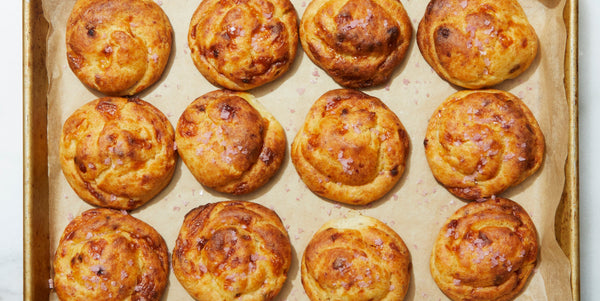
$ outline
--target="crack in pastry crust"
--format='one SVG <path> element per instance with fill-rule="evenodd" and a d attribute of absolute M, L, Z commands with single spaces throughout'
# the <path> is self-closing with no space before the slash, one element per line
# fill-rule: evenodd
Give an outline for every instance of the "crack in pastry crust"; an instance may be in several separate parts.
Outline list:
<path fill-rule="evenodd" d="M 498 90 L 475 90 L 456 92 L 440 105 L 430 119 L 424 143 L 426 157 L 434 177 L 453 194 L 464 199 L 474 200 L 498 194 L 510 187 L 518 184 L 538 170 L 542 163 L 545 149 L 544 137 L 534 116 L 522 101 L 510 93 Z"/>
<path fill-rule="evenodd" d="M 53 284 L 60 300 L 160 300 L 168 281 L 169 264 L 167 247 L 162 237 L 149 225 L 123 212 L 109 209 L 91 209 L 72 220 L 64 231 L 55 254 L 53 265 Z"/>
<path fill-rule="evenodd" d="M 157 81 L 161 76 L 166 66 L 170 56 L 172 40 L 172 28 L 167 17 L 160 7 L 153 0 L 126 0 L 120 1 L 98 0 L 78 0 L 68 20 L 66 38 L 68 64 L 75 74 L 84 84 L 105 94 L 114 96 L 123 95 L 134 95 L 145 89 Z"/>
<path fill-rule="evenodd" d="M 476 89 L 493 86 L 507 79 L 515 78 L 526 70 L 532 63 L 537 55 L 538 43 L 535 31 L 529 23 L 523 10 L 516 0 L 499 1 L 491 0 L 432 0 L 427 7 L 425 14 L 419 25 L 417 33 L 417 43 L 424 58 L 439 76 L 453 84 L 470 89 Z"/>
<path fill-rule="evenodd" d="M 412 37 L 412 26 L 400 1 L 392 0 L 313 0 L 307 7 L 302 17 L 300 29 L 300 38 L 303 49 L 312 61 L 327 72 L 334 80 L 344 87 L 353 88 L 361 88 L 379 85 L 387 81 L 397 66 L 403 61 Z"/>
<path fill-rule="evenodd" d="M 291 151 L 292 161 L 299 175 L 307 186 L 318 195 L 337 201 L 350 204 L 366 204 L 381 198 L 398 182 L 403 173 L 409 148 L 409 138 L 402 124 L 396 115 L 380 100 L 358 91 L 343 89 L 328 91 L 316 101 L 310 109 L 303 126 L 297 134 L 292 144 Z"/>
<path fill-rule="evenodd" d="M 224 0 L 206 0 L 201 2 L 191 20 L 188 36 L 188 42 L 194 64 L 206 79 L 212 83 L 233 90 L 248 90 L 275 80 L 287 71 L 294 60 L 296 55 L 298 39 L 297 13 L 289 0 Z"/>
<path fill-rule="evenodd" d="M 85 201 L 93 205 L 110 208 L 132 210 L 144 204 L 160 192 L 170 181 L 174 172 L 177 156 L 174 145 L 175 137 L 173 128 L 165 115 L 155 107 L 140 99 L 134 98 L 104 97 L 88 103 L 77 110 L 66 120 L 63 126 L 60 147 L 60 157 L 63 174 L 76 193 Z"/>
<path fill-rule="evenodd" d="M 472 202 L 461 208 L 450 217 L 440 231 L 434 246 L 430 262 L 431 273 L 436 283 L 445 294 L 453 300 L 491 300 L 500 301 L 511 300 L 517 296 L 525 285 L 535 266 L 539 249 L 536 228 L 529 216 L 520 205 L 510 200 L 501 198 L 494 198 L 479 202 Z"/>

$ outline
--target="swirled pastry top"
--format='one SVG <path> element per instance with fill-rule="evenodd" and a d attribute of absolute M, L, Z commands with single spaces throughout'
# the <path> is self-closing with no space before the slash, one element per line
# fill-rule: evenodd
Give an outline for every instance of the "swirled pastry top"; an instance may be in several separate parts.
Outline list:
<path fill-rule="evenodd" d="M 380 100 L 359 91 L 344 89 L 328 91 L 316 101 L 310 109 L 303 126 L 297 134 L 291 146 L 292 161 L 299 175 L 310 190 L 319 195 L 335 201 L 351 204 L 366 204 L 382 197 L 397 183 L 404 171 L 409 145 L 408 135 L 398 117 Z"/>
<path fill-rule="evenodd" d="M 538 252 L 538 244 L 536 228 L 529 216 L 521 206 L 511 200 L 499 198 L 478 202 L 472 202 L 461 208 L 449 218 L 440 231 L 434 246 L 430 262 L 431 274 L 441 290 L 453 300 L 491 300 L 498 301 L 511 300 L 517 296 L 524 287 L 535 266 Z"/>
<path fill-rule="evenodd" d="M 257 203 L 241 201 L 226 201 L 204 205 L 192 210 L 186 216 L 180 231 L 173 254 L 173 267 L 176 277 L 190 295 L 196 299 L 209 301 L 218 300 L 271 300 L 277 295 L 286 280 L 291 261 L 291 246 L 288 235 L 280 219 L 275 212 Z"/>
<path fill-rule="evenodd" d="M 526 70 L 534 60 L 537 54 L 538 42 L 534 28 L 530 25 L 522 8 L 516 0 L 432 0 L 427 7 L 425 14 L 419 25 L 417 33 L 417 42 L 422 55 L 432 68 L 444 79 L 451 83 L 465 88 L 474 89 L 493 86 L 507 79 L 515 78 Z"/>
<path fill-rule="evenodd" d="M 316 232 L 304 251 L 301 264 L 301 280 L 307 294 L 311 300 L 341 300 L 354 301 L 365 300 L 382 301 L 402 300 L 407 292 L 410 280 L 411 261 L 409 252 L 400 236 L 384 223 L 372 217 L 357 216 L 351 218 L 332 220 L 326 223 Z"/>
<path fill-rule="evenodd" d="M 160 300 L 168 281 L 169 263 L 167 246 L 158 232 L 148 224 L 127 214 L 116 210 L 100 208 L 86 211 L 71 221 L 62 234 L 53 262 L 53 286 L 60 300 Z"/>
<path fill-rule="evenodd" d="M 203 0 L 198 7 L 191 20 L 188 36 L 188 42 L 194 64 L 205 78 L 210 82 L 228 89 L 237 90 L 248 90 L 272 81 L 287 71 L 295 58 L 298 44 L 298 35 L 297 14 L 290 0 Z"/>
<path fill-rule="evenodd" d="M 379 85 L 387 81 L 395 69 L 404 59 L 412 37 L 412 26 L 403 6 L 399 0 L 313 0 L 308 5 L 301 19 L 300 32 L 300 41 L 305 52 L 314 63 L 323 69 L 339 84 L 348 88 L 362 88 Z"/>
<path fill-rule="evenodd" d="M 178 151 L 184 162 L 196 179 L 202 184 L 221 192 L 236 194 L 243 194 L 248 193 L 264 185 L 278 170 L 285 154 L 286 142 L 284 130 L 276 119 L 249 93 L 223 90 L 218 90 L 206 94 L 198 98 L 189 105 L 179 119 L 176 131 L 176 140 Z"/>
<path fill-rule="evenodd" d="M 70 185 L 83 200 L 97 206 L 130 210 L 139 207 L 157 195 L 171 180 L 175 167 L 177 156 L 174 148 L 174 131 L 166 116 L 155 107 L 139 98 L 106 97 L 89 102 L 74 112 L 64 123 L 60 144 L 60 158 L 63 174 Z"/>
<path fill-rule="evenodd" d="M 496 90 L 476 90 L 474 91 L 461 91 L 452 95 L 438 107 L 430 119 L 424 143 L 426 157 L 434 177 L 453 194 L 464 199 L 473 200 L 499 194 L 509 187 L 516 185 L 535 172 L 542 164 L 544 153 L 544 137 L 534 116 L 524 103 L 517 97 L 507 92 Z"/>
<path fill-rule="evenodd" d="M 140 92 L 154 83 L 161 77 L 170 56 L 172 40 L 172 30 L 169 20 L 161 8 L 152 0 L 77 0 L 67 23 L 66 40 L 68 64 L 77 77 L 86 85 L 108 95 L 133 95 Z"/>

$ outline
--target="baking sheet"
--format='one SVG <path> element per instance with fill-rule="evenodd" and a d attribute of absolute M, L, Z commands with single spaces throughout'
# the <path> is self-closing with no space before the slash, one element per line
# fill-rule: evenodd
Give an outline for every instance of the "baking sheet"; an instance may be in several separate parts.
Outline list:
<path fill-rule="evenodd" d="M 278 175 L 264 188 L 253 194 L 237 198 L 256 201 L 274 209 L 289 227 L 289 232 L 295 254 L 288 281 L 277 300 L 306 300 L 299 279 L 298 259 L 311 236 L 326 220 L 358 212 L 378 218 L 387 223 L 403 237 L 412 254 L 414 276 L 407 300 L 437 300 L 443 297 L 428 273 L 428 257 L 439 228 L 448 216 L 464 203 L 452 196 L 434 181 L 425 159 L 422 143 L 428 119 L 435 107 L 456 90 L 438 77 L 423 60 L 413 40 L 407 59 L 397 71 L 389 85 L 364 91 L 383 100 L 402 119 L 411 139 L 412 148 L 405 174 L 394 190 L 380 201 L 365 207 L 349 207 L 324 200 L 313 195 L 298 178 L 288 155 Z M 502 194 L 522 204 L 532 217 L 538 228 L 542 248 L 538 268 L 519 300 L 570 300 L 572 287 L 569 278 L 569 262 L 556 243 L 554 228 L 554 215 L 562 194 L 565 181 L 565 162 L 569 147 L 569 113 L 566 95 L 563 87 L 564 61 L 566 34 L 562 13 L 566 1 L 520 1 L 539 37 L 541 46 L 538 58 L 525 74 L 498 87 L 521 97 L 533 112 L 546 136 L 547 152 L 544 164 L 540 171 L 519 186 Z M 58 162 L 58 139 L 62 123 L 77 107 L 99 96 L 81 85 L 68 68 L 64 52 L 64 25 L 74 1 L 43 1 L 45 14 L 52 26 L 48 42 L 47 70 L 50 81 L 48 97 L 48 154 L 50 251 L 54 250 L 61 232 L 71 218 L 90 207 L 72 192 L 62 176 Z M 175 33 L 175 45 L 171 61 L 161 81 L 140 96 L 162 110 L 174 125 L 182 111 L 194 98 L 215 89 L 194 69 L 186 43 L 187 26 L 198 1 L 161 1 L 161 5 L 171 20 Z M 251 91 L 275 116 L 285 127 L 289 145 L 314 100 L 325 92 L 338 86 L 300 51 L 293 67 L 284 77 L 271 84 Z M 202 188 L 180 162 L 172 182 L 165 191 L 147 205 L 131 214 L 154 226 L 163 236 L 171 250 L 184 214 L 197 205 L 230 198 Z M 415 29 L 425 9 L 426 1 L 403 1 Z M 189 299 L 171 272 L 170 285 L 164 299 Z M 299 15 L 303 12 L 306 2 L 293 1 Z"/>

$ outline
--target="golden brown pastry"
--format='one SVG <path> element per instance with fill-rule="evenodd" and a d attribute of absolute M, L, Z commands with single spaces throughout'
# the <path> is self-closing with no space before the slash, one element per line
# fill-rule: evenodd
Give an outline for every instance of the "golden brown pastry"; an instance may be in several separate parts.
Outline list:
<path fill-rule="evenodd" d="M 173 251 L 173 267 L 176 277 L 191 296 L 200 301 L 229 300 L 271 300 L 277 295 L 286 280 L 291 261 L 291 245 L 285 228 L 277 214 L 273 211 L 256 203 L 241 201 L 225 201 L 205 205 L 192 210 L 186 215 Z"/>
<path fill-rule="evenodd" d="M 480 202 L 472 202 L 461 208 L 449 218 L 440 231 L 434 246 L 430 262 L 431 274 L 439 287 L 451 300 L 490 301 L 498 301 L 511 300 L 517 296 L 523 288 L 536 264 L 538 249 L 538 244 L 536 228 L 529 216 L 519 204 L 507 199 L 495 198 Z"/>
<path fill-rule="evenodd" d="M 412 26 L 402 3 L 398 0 L 312 0 L 306 8 L 301 20 L 300 30 L 300 40 L 303 48 L 308 56 L 315 64 L 323 69 L 339 84 L 348 88 L 362 88 L 379 85 L 387 81 L 395 69 L 404 59 L 412 37 Z"/>
<path fill-rule="evenodd" d="M 534 28 L 530 25 L 522 8 L 516 0 L 432 0 L 427 7 L 425 14 L 419 25 L 417 33 L 417 42 L 422 55 L 432 68 L 444 79 L 451 83 L 465 88 L 474 89 L 493 86 L 507 79 L 515 78 L 526 70 L 537 56 L 538 42 Z"/>
<path fill-rule="evenodd" d="M 398 117 L 379 99 L 358 91 L 346 89 L 331 90 L 321 96 L 312 106 L 306 118 L 303 126 L 297 134 L 291 146 L 292 161 L 299 175 L 310 190 L 323 197 L 340 202 L 357 205 L 367 204 L 384 196 L 397 183 L 404 171 L 409 145 L 408 135 Z"/>
<path fill-rule="evenodd" d="M 304 252 L 301 265 L 301 279 L 305 290 L 310 299 L 314 301 L 336 300 L 357 301 L 362 300 L 383 301 L 387 300 L 391 301 L 402 300 L 407 292 L 410 280 L 411 261 L 409 252 L 400 236 L 382 222 L 374 218 L 365 216 L 356 216 L 351 218 L 332 220 L 324 224 L 314 235 Z"/>
<path fill-rule="evenodd" d="M 67 23 L 66 35 L 67 57 L 69 65 L 77 77 L 86 85 L 108 95 L 133 95 L 145 89 L 157 81 L 161 76 L 170 56 L 172 40 L 172 30 L 169 20 L 161 8 L 152 0 L 77 0 Z"/>
<path fill-rule="evenodd" d="M 74 112 L 64 123 L 60 144 L 60 158 L 63 174 L 70 185 L 83 200 L 95 206 L 129 210 L 139 207 L 157 195 L 171 181 L 177 158 L 174 145 L 174 131 L 166 116 L 155 107 L 141 99 L 135 98 L 106 97 L 89 102 Z"/>
<path fill-rule="evenodd" d="M 86 211 L 71 221 L 63 232 L 54 257 L 53 268 L 54 272 L 53 284 L 60 300 L 160 300 L 168 280 L 169 264 L 167 247 L 162 237 L 149 225 L 121 211 L 100 208 Z"/>
<path fill-rule="evenodd" d="M 194 63 L 203 76 L 210 82 L 228 89 L 237 90 L 248 90 L 272 81 L 287 71 L 295 58 L 298 44 L 298 34 L 297 15 L 295 9 L 289 0 L 243 0 L 239 1 L 225 0 L 203 0 L 198 7 L 191 20 L 188 36 L 188 42 Z"/>
<path fill-rule="evenodd" d="M 184 162 L 196 179 L 202 184 L 221 192 L 234 194 L 238 195 L 248 193 L 264 185 L 278 170 L 285 154 L 286 143 L 285 132 L 277 120 L 249 93 L 224 90 L 218 90 L 206 94 L 198 98 L 189 105 L 179 119 L 176 131 L 176 140 L 178 151 Z"/>
<path fill-rule="evenodd" d="M 510 187 L 518 184 L 535 172 L 542 163 L 544 155 L 544 137 L 534 116 L 524 103 L 517 97 L 507 92 L 496 90 L 478 90 L 476 91 L 461 91 L 452 95 L 438 107 L 430 119 L 424 143 L 426 157 L 434 177 L 453 194 L 464 199 L 474 200 L 499 194 Z"/>

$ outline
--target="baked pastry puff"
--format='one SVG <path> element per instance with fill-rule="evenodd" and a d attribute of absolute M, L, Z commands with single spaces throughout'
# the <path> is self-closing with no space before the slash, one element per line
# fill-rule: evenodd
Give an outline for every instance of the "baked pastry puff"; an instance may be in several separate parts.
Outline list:
<path fill-rule="evenodd" d="M 355 90 L 340 89 L 330 91 L 321 96 L 311 107 L 303 125 L 297 134 L 291 146 L 292 161 L 300 177 L 311 191 L 323 197 L 339 202 L 356 205 L 368 204 L 382 197 L 393 188 L 403 174 L 409 149 L 409 140 L 408 135 L 398 117 L 379 99 Z"/>
<path fill-rule="evenodd" d="M 245 300 L 252 301 L 272 300 L 279 292 L 286 280 L 291 261 L 291 245 L 285 228 L 277 214 L 273 211 L 257 203 L 241 201 L 226 201 L 204 205 L 192 210 L 186 215 L 174 248 L 172 258 L 174 272 L 178 280 L 193 298 L 200 301 L 229 300 Z"/>
<path fill-rule="evenodd" d="M 419 25 L 417 33 L 417 43 L 424 58 L 439 76 L 451 83 L 469 89 L 476 89 L 493 86 L 507 79 L 515 78 L 529 68 L 537 55 L 538 47 L 538 40 L 534 29 L 530 24 L 522 8 L 516 0 L 431 0 L 428 5 L 424 16 Z"/>
<path fill-rule="evenodd" d="M 441 290 L 452 300 L 489 301 L 502 301 L 514 299 L 523 289 L 536 264 L 538 251 L 538 242 L 536 228 L 528 214 L 521 206 L 510 200 L 502 198 L 494 198 L 479 202 L 471 202 L 459 209 L 449 218 L 441 229 L 434 246 L 430 261 L 430 268 L 433 278 Z"/>
<path fill-rule="evenodd" d="M 275 80 L 288 70 L 295 58 L 298 44 L 298 18 L 292 3 L 288 0 L 244 0 L 240 1 L 224 0 L 203 0 L 195 11 L 190 23 L 188 35 L 188 41 L 193 62 L 202 75 L 211 83 L 232 90 L 248 90 Z"/>
<path fill-rule="evenodd" d="M 165 13 L 153 0 L 77 0 L 67 22 L 66 37 L 67 57 L 69 66 L 78 78 L 86 85 L 107 95 L 115 96 L 132 95 L 139 93 L 157 81 L 162 75 L 170 56 L 172 43 L 172 27 Z"/>
<path fill-rule="evenodd" d="M 304 251 L 301 264 L 301 278 L 304 289 L 311 301 L 341 300 L 354 301 L 352 300 L 394 301 L 404 299 L 410 282 L 411 259 L 408 249 L 399 235 L 382 222 L 374 218 L 365 216 L 357 216 L 348 218 L 332 220 L 324 224 L 314 235 Z"/>
<path fill-rule="evenodd" d="M 163 239 L 156 230 L 144 222 L 129 215 L 125 212 L 102 208 L 87 210 L 71 221 L 62 234 L 53 260 L 53 286 L 60 300 L 151 300 L 156 301 L 160 300 L 168 281 L 169 265 L 168 249 Z"/>
<path fill-rule="evenodd" d="M 159 193 L 170 181 L 174 172 L 177 158 L 174 142 L 174 130 L 166 116 L 154 106 L 138 98 L 105 97 L 89 102 L 78 109 L 64 122 L 60 144 L 60 162 L 64 176 L 79 197 L 92 205 L 117 209 L 131 210 L 140 207 Z"/>
<path fill-rule="evenodd" d="M 277 120 L 249 93 L 224 90 L 218 90 L 206 94 L 193 101 L 182 114 L 178 122 L 175 137 L 179 153 L 184 162 L 193 175 L 200 183 L 217 191 L 236 195 L 249 193 L 266 184 L 273 175 L 278 171 L 285 154 L 286 144 L 285 132 Z"/>
<path fill-rule="evenodd" d="M 312 0 L 307 6 L 301 19 L 300 32 L 301 45 L 308 56 L 316 65 L 323 69 L 339 84 L 347 88 L 363 88 L 380 85 L 386 82 L 396 68 L 404 59 L 411 41 L 412 33 L 412 25 L 402 4 L 399 0 Z"/>
<path fill-rule="evenodd" d="M 543 134 L 533 114 L 521 100 L 510 93 L 498 90 L 472 90 L 458 92 L 452 95 L 436 109 L 429 121 L 424 144 L 426 157 L 434 177 L 449 191 L 456 196 L 469 200 L 474 200 L 499 194 L 511 186 L 515 186 L 534 173 L 542 164 L 545 148 Z"/>

